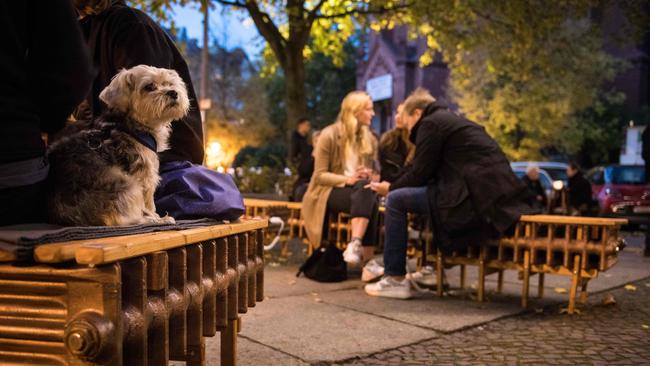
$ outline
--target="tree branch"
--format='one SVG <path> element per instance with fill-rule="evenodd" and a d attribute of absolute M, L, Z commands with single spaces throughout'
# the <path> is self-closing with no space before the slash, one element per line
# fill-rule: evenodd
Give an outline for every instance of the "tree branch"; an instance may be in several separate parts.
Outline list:
<path fill-rule="evenodd" d="M 221 0 L 214 0 L 217 2 L 223 5 L 238 7 L 245 8 L 246 6 L 246 4 L 235 1 Z"/>
<path fill-rule="evenodd" d="M 374 9 L 370 8 L 365 10 L 359 9 L 354 9 L 346 11 L 339 13 L 327 15 L 315 15 L 315 19 L 331 19 L 343 17 L 351 15 L 364 15 L 383 14 L 391 12 L 398 12 L 408 8 L 411 6 L 411 3 L 406 3 L 387 8 L 389 7 L 382 7 Z"/>

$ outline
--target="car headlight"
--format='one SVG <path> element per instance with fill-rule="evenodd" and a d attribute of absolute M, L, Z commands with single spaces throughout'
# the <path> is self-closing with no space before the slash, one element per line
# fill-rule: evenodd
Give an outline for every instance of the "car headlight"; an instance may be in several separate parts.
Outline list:
<path fill-rule="evenodd" d="M 555 182 L 554 180 L 552 185 L 554 190 L 558 190 L 559 191 L 563 189 L 564 187 L 564 182 L 560 180 L 556 180 Z"/>

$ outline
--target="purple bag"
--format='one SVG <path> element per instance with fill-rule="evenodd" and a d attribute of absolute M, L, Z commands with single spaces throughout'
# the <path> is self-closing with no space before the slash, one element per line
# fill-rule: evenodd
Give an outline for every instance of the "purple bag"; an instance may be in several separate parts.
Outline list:
<path fill-rule="evenodd" d="M 186 161 L 161 163 L 160 168 L 161 181 L 155 193 L 155 203 L 158 214 L 162 216 L 168 214 L 176 219 L 188 219 L 209 218 L 232 221 L 237 220 L 245 211 L 242 197 L 231 176 L 214 171 L 200 165 L 196 165 Z"/>

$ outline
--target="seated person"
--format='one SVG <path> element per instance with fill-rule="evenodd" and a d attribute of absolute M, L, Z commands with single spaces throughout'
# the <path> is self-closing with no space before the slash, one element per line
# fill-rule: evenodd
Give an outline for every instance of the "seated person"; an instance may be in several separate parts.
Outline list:
<path fill-rule="evenodd" d="M 530 206 L 527 188 L 513 172 L 506 157 L 496 142 L 487 134 L 482 126 L 454 114 L 443 104 L 435 100 L 428 91 L 419 88 L 406 99 L 402 116 L 409 128 L 411 139 L 416 147 L 413 163 L 404 174 L 393 183 L 384 182 L 368 184 L 372 189 L 382 195 L 386 195 L 384 259 L 385 275 L 378 283 L 366 285 L 365 290 L 368 295 L 399 298 L 408 298 L 412 296 L 409 282 L 406 278 L 407 212 L 427 214 L 432 218 L 434 244 L 445 254 L 466 248 L 470 243 L 479 243 L 513 229 L 520 215 L 537 212 Z"/>
<path fill-rule="evenodd" d="M 400 115 L 403 109 L 403 104 L 399 104 L 395 116 L 395 128 L 382 135 L 379 145 L 379 161 L 381 168 L 381 181 L 394 182 L 404 171 L 406 166 L 413 158 L 415 147 L 409 140 L 409 136 L 408 129 L 405 125 Z"/>
<path fill-rule="evenodd" d="M 589 213 L 592 203 L 592 190 L 591 185 L 581 172 L 577 164 L 572 163 L 567 167 L 568 183 L 568 204 L 569 214 L 573 216 L 583 216 Z"/>
<path fill-rule="evenodd" d="M 539 178 L 540 170 L 536 165 L 530 165 L 527 167 L 526 174 L 522 178 L 522 180 L 526 185 L 532 197 L 534 197 L 534 205 L 539 208 L 543 211 L 545 211 L 547 206 L 547 199 L 545 190 L 542 186 Z"/>
<path fill-rule="evenodd" d="M 372 101 L 366 92 L 358 91 L 349 93 L 343 100 L 336 122 L 321 130 L 315 150 L 315 170 L 303 199 L 301 215 L 305 222 L 305 229 L 310 242 L 316 247 L 320 246 L 322 237 L 327 234 L 327 213 L 336 214 L 343 212 L 350 214 L 352 237 L 344 253 L 344 261 L 354 264 L 369 260 L 373 255 L 377 232 L 378 206 L 375 192 L 365 187 L 371 178 L 377 150 L 377 143 L 369 128 L 374 113 Z"/>
<path fill-rule="evenodd" d="M 92 81 L 92 66 L 87 48 L 78 25 L 74 9 L 69 0 L 44 0 L 0 1 L 0 31 L 5 37 L 0 63 L 0 111 L 3 119 L 0 125 L 0 226 L 15 224 L 42 222 L 46 220 L 46 178 L 50 169 L 45 157 L 46 147 L 42 134 L 54 134 L 64 127 L 67 118 L 88 92 Z"/>

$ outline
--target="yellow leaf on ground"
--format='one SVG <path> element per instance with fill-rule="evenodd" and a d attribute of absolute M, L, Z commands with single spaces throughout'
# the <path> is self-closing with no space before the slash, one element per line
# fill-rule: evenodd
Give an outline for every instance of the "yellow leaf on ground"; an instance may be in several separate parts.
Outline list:
<path fill-rule="evenodd" d="M 644 329 L 650 329 L 650 325 L 646 324 L 642 324 L 641 327 Z"/>
<path fill-rule="evenodd" d="M 555 287 L 557 288 L 554 288 L 554 292 L 555 292 L 559 294 L 565 294 L 567 293 L 567 289 L 559 287 Z"/>
<path fill-rule="evenodd" d="M 637 287 L 636 286 L 631 284 L 626 284 L 624 288 L 629 291 L 636 291 L 637 289 Z"/>

